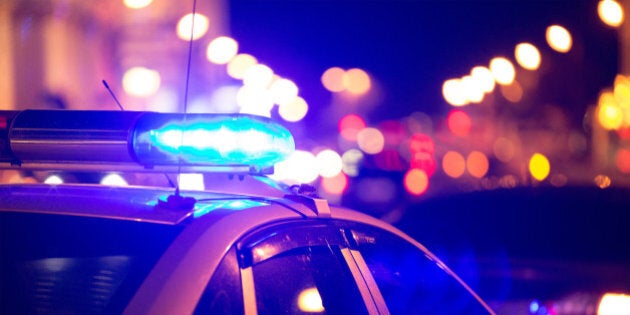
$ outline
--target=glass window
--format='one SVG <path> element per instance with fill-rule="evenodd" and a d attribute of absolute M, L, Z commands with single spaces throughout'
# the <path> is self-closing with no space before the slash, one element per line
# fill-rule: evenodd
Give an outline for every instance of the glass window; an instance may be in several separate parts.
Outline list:
<path fill-rule="evenodd" d="M 355 282 L 338 246 L 310 246 L 296 248 L 282 253 L 255 265 L 253 271 L 258 311 L 261 314 L 295 314 L 305 313 L 350 314 L 363 314 L 368 313 L 366 309 Z"/>
<path fill-rule="evenodd" d="M 138 222 L 71 216 L 49 215 L 45 214 L 0 212 L 0 306 L 0 314 L 60 313 L 81 314 L 120 313 L 126 305 L 156 262 L 180 231 L 178 227 Z"/>
<path fill-rule="evenodd" d="M 232 248 L 222 260 L 207 286 L 196 308 L 194 314 L 241 314 L 244 312 L 243 301 L 243 295 L 241 287 L 239 264 L 237 258 L 236 249 Z"/>
<path fill-rule="evenodd" d="M 392 314 L 489 314 L 485 309 L 462 285 L 449 275 L 422 251 L 403 239 L 384 231 L 373 228 L 353 229 L 352 235 L 372 274 L 376 281 L 389 309 Z"/>

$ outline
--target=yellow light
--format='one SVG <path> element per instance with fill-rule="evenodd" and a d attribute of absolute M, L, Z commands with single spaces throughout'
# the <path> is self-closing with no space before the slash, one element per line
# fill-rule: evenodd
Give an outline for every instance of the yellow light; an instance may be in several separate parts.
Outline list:
<path fill-rule="evenodd" d="M 623 113 L 622 109 L 618 106 L 615 100 L 613 93 L 606 91 L 601 94 L 599 99 L 597 113 L 597 119 L 604 129 L 610 130 L 614 130 L 618 129 L 622 126 L 623 120 Z"/>
<path fill-rule="evenodd" d="M 266 88 L 272 80 L 274 76 L 273 70 L 267 66 L 262 64 L 257 64 L 248 68 L 244 76 L 243 81 L 244 85 L 260 87 Z"/>
<path fill-rule="evenodd" d="M 271 117 L 271 110 L 273 107 L 273 100 L 268 90 L 255 86 L 248 86 L 246 85 L 241 87 L 237 93 L 236 98 L 237 104 L 240 108 L 239 112 L 267 117 Z"/>
<path fill-rule="evenodd" d="M 565 53 L 571 50 L 572 44 L 572 37 L 568 30 L 562 26 L 556 25 L 552 25 L 547 28 L 546 33 L 546 38 L 547 42 L 551 48 L 559 52 Z"/>
<path fill-rule="evenodd" d="M 463 87 L 463 92 L 467 100 L 471 103 L 478 103 L 482 101 L 484 96 L 484 92 L 482 87 L 482 83 L 478 81 L 472 76 L 466 76 L 462 78 L 461 85 L 462 89 Z"/>
<path fill-rule="evenodd" d="M 320 152 L 315 156 L 318 170 L 320 176 L 327 178 L 333 177 L 341 173 L 343 164 L 341 156 L 337 152 L 327 149 Z"/>
<path fill-rule="evenodd" d="M 351 93 L 356 95 L 360 95 L 366 93 L 371 87 L 371 81 L 369 76 L 364 70 L 356 68 L 352 68 L 345 72 L 343 78 L 343 84 L 346 90 Z"/>
<path fill-rule="evenodd" d="M 501 94 L 509 101 L 513 103 L 517 103 L 518 102 L 522 99 L 523 95 L 523 91 L 521 86 L 519 82 L 515 80 L 510 84 L 501 86 Z"/>
<path fill-rule="evenodd" d="M 228 63 L 231 59 L 235 57 L 238 51 L 238 44 L 233 38 L 222 36 L 214 39 L 208 44 L 206 54 L 207 59 L 211 62 L 217 64 L 224 64 Z"/>
<path fill-rule="evenodd" d="M 131 95 L 141 97 L 147 97 L 156 93 L 160 87 L 161 81 L 159 72 L 157 71 L 142 67 L 134 67 L 129 69 L 124 73 L 122 82 L 124 91 Z"/>
<path fill-rule="evenodd" d="M 189 13 L 180 19 L 177 25 L 177 34 L 179 38 L 186 41 L 190 40 L 192 35 L 192 40 L 196 40 L 200 38 L 205 35 L 208 30 L 209 26 L 209 21 L 207 17 L 202 14 L 196 13 L 193 17 L 193 13 Z M 194 23 L 194 30 L 193 27 L 193 21 Z"/>
<path fill-rule="evenodd" d="M 495 83 L 494 78 L 491 71 L 487 67 L 479 66 L 475 66 L 471 71 L 471 76 L 478 82 L 481 89 L 484 93 L 489 93 L 493 91 L 495 87 Z"/>
<path fill-rule="evenodd" d="M 539 181 L 543 181 L 549 175 L 550 171 L 550 164 L 546 156 L 540 153 L 536 153 L 530 158 L 529 165 L 529 169 L 530 173 L 535 179 Z"/>
<path fill-rule="evenodd" d="M 417 168 L 413 168 L 408 171 L 405 175 L 404 180 L 404 186 L 408 192 L 412 194 L 417 196 L 423 194 L 428 189 L 429 183 L 429 179 L 425 171 Z"/>
<path fill-rule="evenodd" d="M 611 0 L 603 0 L 598 3 L 598 14 L 601 20 L 606 24 L 612 27 L 619 27 L 623 23 L 624 19 L 624 11 L 621 5 L 617 1 Z"/>
<path fill-rule="evenodd" d="M 297 150 L 285 160 L 276 164 L 274 167 L 274 174 L 269 176 L 275 180 L 276 180 L 291 184 L 300 183 L 309 183 L 315 181 L 318 177 L 318 171 L 316 167 L 316 158 L 311 152 L 299 150 Z"/>
<path fill-rule="evenodd" d="M 495 80 L 498 84 L 505 85 L 509 85 L 514 81 L 515 77 L 515 69 L 512 63 L 507 59 L 503 57 L 496 57 L 491 60 L 489 69 L 492 73 Z"/>
<path fill-rule="evenodd" d="M 328 69 L 322 74 L 321 81 L 323 85 L 328 91 L 335 92 L 341 92 L 345 90 L 344 82 L 344 78 L 345 72 L 344 70 L 338 67 L 333 67 Z"/>
<path fill-rule="evenodd" d="M 365 128 L 358 132 L 357 137 L 357 143 L 360 149 L 364 152 L 368 154 L 376 154 L 380 153 L 383 149 L 384 145 L 384 137 L 380 130 L 373 128 L 369 127 Z"/>
<path fill-rule="evenodd" d="M 541 61 L 541 55 L 538 49 L 533 45 L 529 43 L 521 43 L 516 46 L 515 51 L 515 57 L 517 61 L 524 69 L 531 70 L 535 70 L 539 68 Z"/>
<path fill-rule="evenodd" d="M 278 113 L 285 121 L 296 122 L 302 120 L 306 115 L 308 111 L 308 105 L 306 101 L 301 97 L 297 96 L 291 102 L 284 104 L 279 105 Z"/>
<path fill-rule="evenodd" d="M 298 306 L 301 312 L 312 313 L 317 313 L 324 312 L 325 309 L 323 305 L 322 300 L 317 288 L 307 288 L 301 292 L 298 296 Z"/>
<path fill-rule="evenodd" d="M 444 172 L 449 176 L 453 178 L 457 178 L 461 177 L 464 173 L 466 168 L 466 162 L 464 158 L 460 153 L 453 151 L 448 151 L 444 156 L 442 160 L 442 164 Z"/>
<path fill-rule="evenodd" d="M 481 178 L 485 176 L 489 169 L 489 163 L 488 159 L 484 153 L 477 151 L 472 151 L 468 156 L 466 160 L 466 166 L 470 175 L 477 178 Z"/>
<path fill-rule="evenodd" d="M 613 293 L 605 293 L 599 303 L 597 314 L 600 315 L 615 315 L 630 314 L 630 295 Z"/>
<path fill-rule="evenodd" d="M 292 81 L 287 79 L 282 78 L 274 81 L 269 88 L 269 90 L 273 98 L 275 103 L 279 105 L 287 104 L 293 101 L 298 95 L 298 88 L 296 84 Z"/>
<path fill-rule="evenodd" d="M 110 173 L 103 177 L 100 182 L 101 185 L 110 186 L 127 186 L 128 184 L 126 180 L 119 174 L 114 173 Z"/>
<path fill-rule="evenodd" d="M 256 65 L 258 63 L 256 58 L 248 54 L 239 54 L 232 58 L 229 62 L 227 66 L 227 71 L 228 75 L 235 79 L 243 79 L 247 70 L 252 66 Z"/>
<path fill-rule="evenodd" d="M 468 104 L 468 100 L 464 90 L 463 84 L 461 79 L 450 79 L 445 81 L 442 87 L 442 91 L 445 101 L 451 105 L 456 107 L 463 106 Z"/>
<path fill-rule="evenodd" d="M 599 175 L 598 175 L 594 178 L 594 182 L 596 186 L 602 189 L 609 188 L 612 183 L 611 179 L 608 176 L 601 174 Z"/>
<path fill-rule="evenodd" d="M 133 9 L 140 9 L 146 7 L 152 3 L 154 1 L 152 0 L 124 0 L 123 2 L 126 7 Z"/>
<path fill-rule="evenodd" d="M 614 82 L 614 92 L 613 90 L 615 100 L 619 106 L 626 109 L 630 109 L 630 80 L 626 77 L 622 75 L 617 75 Z"/>

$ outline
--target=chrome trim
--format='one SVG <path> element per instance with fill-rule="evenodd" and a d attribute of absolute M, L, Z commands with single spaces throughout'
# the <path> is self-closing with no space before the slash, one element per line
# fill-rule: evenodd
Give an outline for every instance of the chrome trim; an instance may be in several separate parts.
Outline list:
<path fill-rule="evenodd" d="M 372 296 L 380 314 L 389 315 L 390 313 L 388 309 L 387 305 L 379 288 L 361 253 L 357 250 L 352 250 L 351 248 L 350 252 L 359 269 Z"/>
<path fill-rule="evenodd" d="M 257 315 L 257 309 L 254 279 L 253 274 L 252 266 L 248 266 L 250 267 L 240 269 L 241 280 L 242 292 L 243 294 L 244 312 L 245 315 Z"/>
<path fill-rule="evenodd" d="M 380 314 L 378 308 L 373 299 L 367 284 L 363 277 L 359 268 L 351 253 L 350 249 L 346 248 L 341 248 L 341 252 L 351 272 L 369 314 Z"/>

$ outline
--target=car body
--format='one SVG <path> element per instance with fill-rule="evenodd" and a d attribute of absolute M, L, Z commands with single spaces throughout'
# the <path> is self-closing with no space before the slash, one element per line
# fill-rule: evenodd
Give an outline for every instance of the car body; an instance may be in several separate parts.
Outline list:
<path fill-rule="evenodd" d="M 493 313 L 486 303 L 432 253 L 419 243 L 391 225 L 359 212 L 331 205 L 306 186 L 287 187 L 272 181 L 262 174 L 237 174 L 222 172 L 205 174 L 206 191 L 198 191 L 142 186 L 121 187 L 91 184 L 10 184 L 0 186 L 0 296 L 1 313 L 64 313 L 239 314 L 315 313 L 424 314 L 482 314 Z M 12 151 L 11 167 L 28 165 L 26 157 L 15 163 L 15 156 L 32 151 L 23 149 Z M 32 142 L 41 148 L 46 141 L 53 146 L 59 145 L 56 141 L 25 140 L 16 135 L 22 145 Z M 12 127 L 19 126 L 20 120 L 14 114 L 6 127 L 11 142 Z M 66 162 L 61 168 L 70 168 Z"/>

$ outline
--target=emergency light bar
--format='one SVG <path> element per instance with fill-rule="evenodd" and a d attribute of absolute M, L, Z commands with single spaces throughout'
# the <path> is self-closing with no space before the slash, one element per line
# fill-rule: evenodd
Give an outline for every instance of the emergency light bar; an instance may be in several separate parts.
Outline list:
<path fill-rule="evenodd" d="M 287 129 L 267 118 L 240 114 L 181 114 L 146 112 L 120 111 L 27 110 L 21 111 L 0 111 L 0 167 L 5 168 L 99 170 L 132 171 L 231 172 L 272 173 L 274 164 L 288 157 L 295 149 L 294 139 Z"/>

